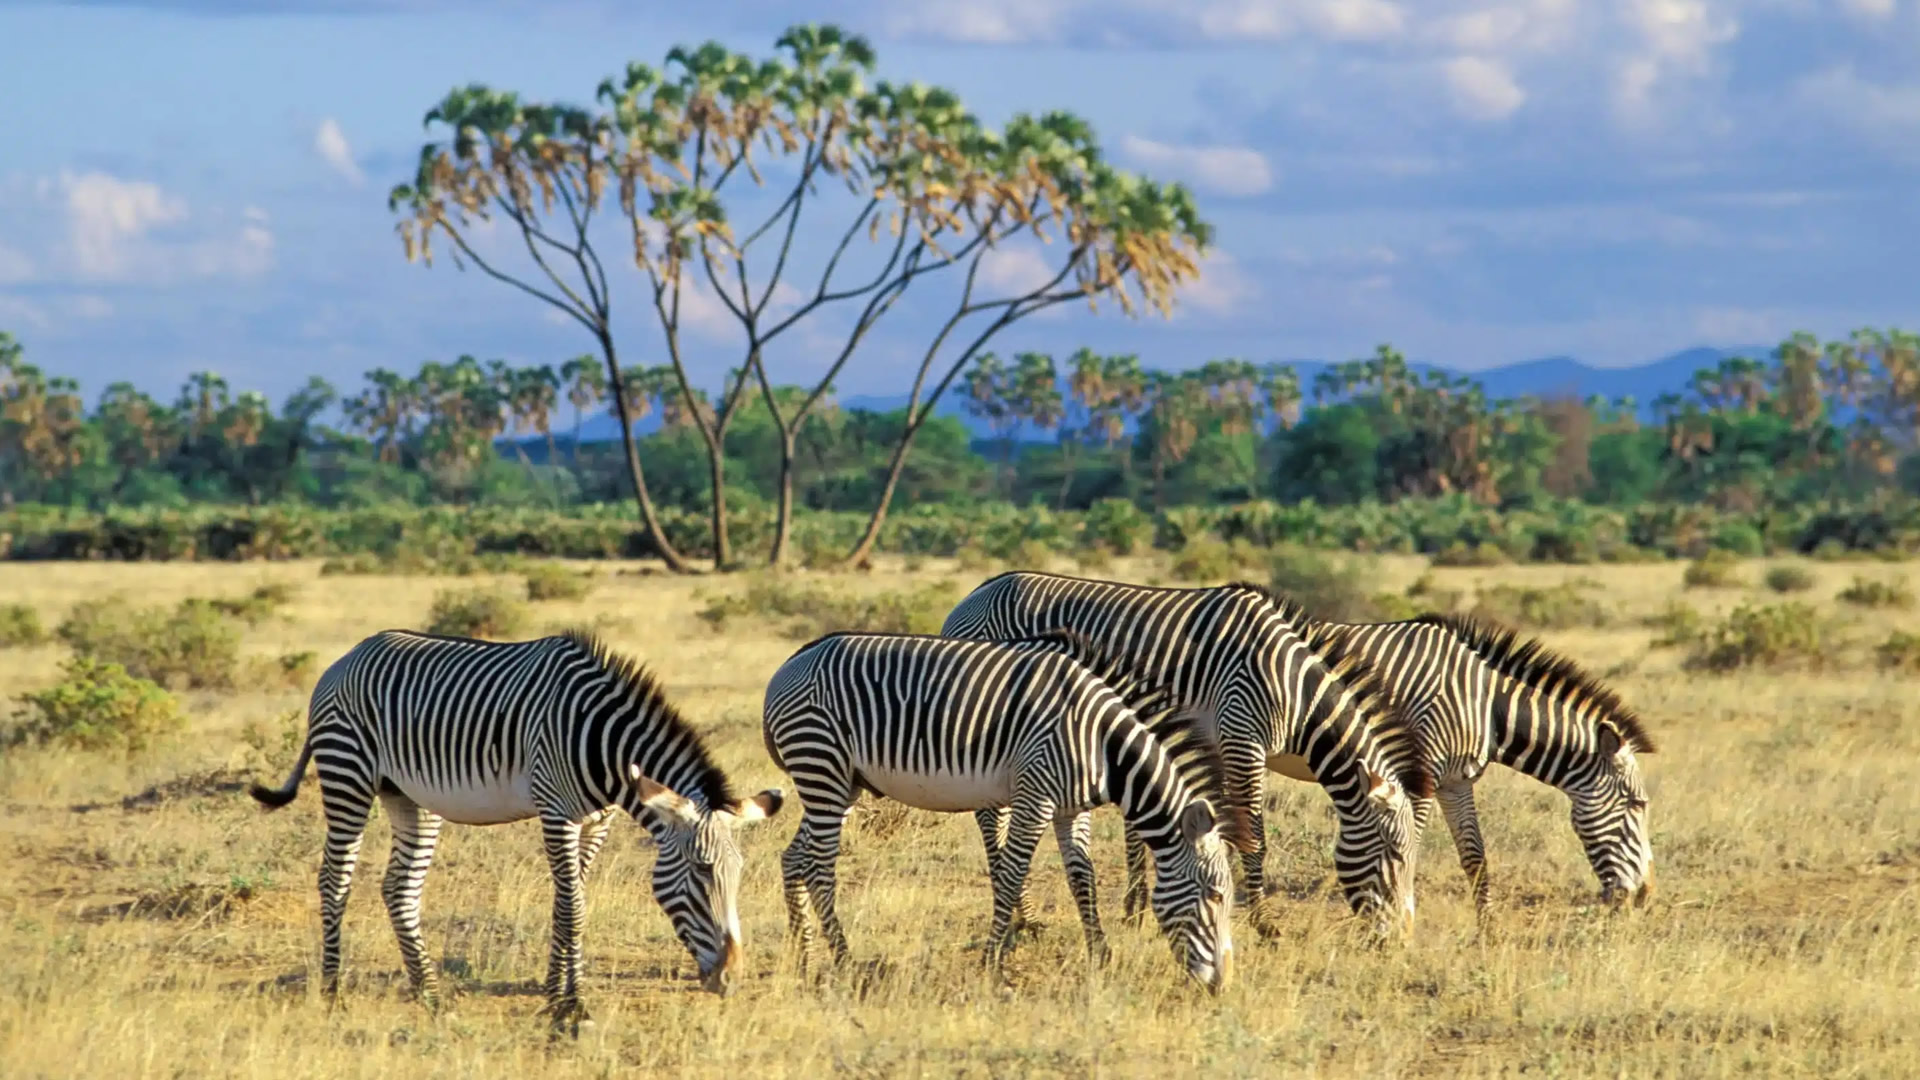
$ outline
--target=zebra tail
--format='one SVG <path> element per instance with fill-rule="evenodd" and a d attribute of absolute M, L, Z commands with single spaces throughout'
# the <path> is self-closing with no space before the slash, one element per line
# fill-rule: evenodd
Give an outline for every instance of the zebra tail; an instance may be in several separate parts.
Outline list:
<path fill-rule="evenodd" d="M 283 786 L 277 789 L 267 787 L 257 782 L 250 786 L 249 793 L 258 802 L 269 809 L 276 809 L 287 805 L 294 800 L 313 754 L 311 736 L 303 744 L 301 752 L 288 779 Z"/>

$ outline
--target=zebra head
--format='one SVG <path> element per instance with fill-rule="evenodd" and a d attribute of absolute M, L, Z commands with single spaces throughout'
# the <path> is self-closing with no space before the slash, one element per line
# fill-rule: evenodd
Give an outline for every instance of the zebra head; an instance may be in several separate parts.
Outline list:
<path fill-rule="evenodd" d="M 1230 981 L 1233 949 L 1230 930 L 1233 890 L 1227 847 L 1211 804 L 1205 799 L 1195 799 L 1181 813 L 1178 820 L 1180 842 L 1160 854 L 1151 901 L 1157 921 L 1168 938 L 1176 960 L 1213 993 L 1218 993 Z"/>
<path fill-rule="evenodd" d="M 1611 722 L 1598 723 L 1593 767 L 1581 781 L 1568 786 L 1573 827 L 1600 882 L 1603 901 L 1613 905 L 1646 903 L 1653 891 L 1652 854 L 1648 824 L 1648 802 L 1636 752 L 1652 753 L 1650 742 L 1637 732 L 1624 733 Z"/>
<path fill-rule="evenodd" d="M 1389 933 L 1397 919 L 1410 926 L 1415 912 L 1412 869 L 1416 830 L 1415 803 L 1397 780 L 1364 768 L 1361 774 L 1366 785 L 1364 809 L 1358 813 L 1342 810 L 1335 850 L 1336 871 L 1348 901 L 1356 915 L 1374 918 L 1378 933 Z"/>
<path fill-rule="evenodd" d="M 783 792 L 776 787 L 720 807 L 708 808 L 644 776 L 636 765 L 629 768 L 645 814 L 638 815 L 657 841 L 657 855 L 651 884 L 655 898 L 671 921 L 676 935 L 694 958 L 705 990 L 724 996 L 730 988 L 731 974 L 741 959 L 742 939 L 737 910 L 738 886 L 743 860 L 732 833 L 736 825 L 774 816 L 784 804 Z"/>

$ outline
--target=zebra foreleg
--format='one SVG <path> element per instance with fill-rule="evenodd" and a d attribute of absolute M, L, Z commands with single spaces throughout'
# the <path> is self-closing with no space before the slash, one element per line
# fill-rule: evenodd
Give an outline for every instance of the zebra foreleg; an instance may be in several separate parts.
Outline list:
<path fill-rule="evenodd" d="M 382 794 L 381 799 L 391 823 L 393 837 L 392 850 L 381 890 L 411 986 L 419 1000 L 430 1009 L 439 1007 L 439 985 L 436 968 L 430 959 L 420 931 L 421 892 L 434 855 L 443 818 L 396 792 Z"/>
<path fill-rule="evenodd" d="M 1222 750 L 1227 800 L 1231 806 L 1244 808 L 1250 837 L 1250 848 L 1241 852 L 1245 895 L 1238 902 L 1245 905 L 1256 928 L 1263 925 L 1265 890 L 1264 866 L 1267 850 L 1267 841 L 1264 821 L 1267 771 L 1264 749 L 1255 741 L 1242 739 L 1225 743 Z"/>
<path fill-rule="evenodd" d="M 588 876 L 591 867 L 609 835 L 616 810 L 610 808 L 589 817 L 582 822 L 579 850 L 579 873 L 583 883 Z"/>
<path fill-rule="evenodd" d="M 1016 796 L 1008 824 L 1006 844 L 1003 848 L 998 870 L 993 879 L 994 908 L 986 955 L 987 963 L 1003 971 L 1005 961 L 1012 951 L 1014 937 L 1013 918 L 1017 912 L 1036 848 L 1053 808 L 1037 801 L 1023 801 Z"/>
<path fill-rule="evenodd" d="M 1107 943 L 1099 920 L 1095 873 L 1090 854 L 1091 830 L 1091 814 L 1087 810 L 1076 813 L 1057 812 L 1053 819 L 1056 837 L 1069 883 L 1080 917 L 1090 958 L 1095 967 L 1105 967 L 1111 958 L 1111 950 Z"/>
<path fill-rule="evenodd" d="M 580 1024 L 590 1022 L 590 1016 L 579 1000 L 578 987 L 582 970 L 581 929 L 583 893 L 579 869 L 580 824 L 555 816 L 542 816 L 544 842 L 554 886 L 549 967 L 545 985 L 547 1004 L 545 1009 L 556 1027 L 567 1026 L 577 1033 Z"/>
<path fill-rule="evenodd" d="M 1146 844 L 1129 824 L 1123 829 L 1127 878 L 1127 887 L 1124 898 L 1124 917 L 1132 925 L 1144 925 L 1150 910 L 1151 882 L 1151 862 Z"/>
<path fill-rule="evenodd" d="M 1006 846 L 1008 824 L 1011 812 L 1007 807 L 975 810 L 975 819 L 981 833 L 987 856 L 990 879 L 998 874 L 997 867 Z M 1039 921 L 1029 882 L 1023 888 L 1013 925 L 1015 930 L 1036 934 L 1045 930 L 1045 925 Z"/>

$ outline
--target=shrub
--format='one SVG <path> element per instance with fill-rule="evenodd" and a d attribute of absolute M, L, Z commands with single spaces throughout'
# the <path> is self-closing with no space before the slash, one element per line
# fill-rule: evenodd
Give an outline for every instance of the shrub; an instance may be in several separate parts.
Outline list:
<path fill-rule="evenodd" d="M 1499 584 L 1482 591 L 1474 611 L 1474 615 L 1519 627 L 1546 629 L 1595 628 L 1610 625 L 1610 614 L 1602 603 L 1585 593 L 1595 585 L 1587 579 L 1576 579 L 1548 587 L 1530 587 Z"/>
<path fill-rule="evenodd" d="M 1903 631 L 1894 631 L 1885 641 L 1874 648 L 1880 666 L 1885 670 L 1910 675 L 1920 674 L 1920 635 Z"/>
<path fill-rule="evenodd" d="M 61 680 L 48 688 L 23 695 L 6 740 L 9 744 L 48 745 L 69 750 L 115 750 L 137 754 L 185 727 L 185 718 L 172 695 L 152 681 L 132 675 L 122 665 L 74 655 L 63 666 Z"/>
<path fill-rule="evenodd" d="M 1737 587 L 1741 584 L 1737 573 L 1739 562 L 1737 557 L 1726 551 L 1716 549 L 1708 552 L 1688 565 L 1683 575 L 1683 585 L 1688 588 L 1724 588 Z"/>
<path fill-rule="evenodd" d="M 761 577 L 750 580 L 744 592 L 710 597 L 699 616 L 720 630 L 740 617 L 759 618 L 782 623 L 785 635 L 796 640 L 808 640 L 837 631 L 937 634 L 949 611 L 959 599 L 958 591 L 949 583 L 931 583 L 909 590 L 857 594 L 777 577 Z"/>
<path fill-rule="evenodd" d="M 1097 545 L 1121 556 L 1129 555 L 1150 541 L 1155 531 L 1154 521 L 1130 500 L 1115 498 L 1106 498 L 1093 503 L 1083 516 L 1083 539 L 1091 546 Z"/>
<path fill-rule="evenodd" d="M 590 572 L 579 572 L 554 563 L 540 563 L 528 567 L 523 573 L 527 597 L 529 601 L 582 600 L 592 588 L 594 575 Z"/>
<path fill-rule="evenodd" d="M 1720 526 L 1713 535 L 1712 543 L 1715 550 L 1742 557 L 1757 557 L 1766 553 L 1766 543 L 1761 531 L 1752 524 L 1742 521 L 1731 521 Z"/>
<path fill-rule="evenodd" d="M 274 656 L 252 658 L 249 664 L 249 684 L 259 686 L 283 686 L 297 689 L 310 686 L 315 678 L 318 658 L 315 652 L 308 650 Z"/>
<path fill-rule="evenodd" d="M 1429 611 L 1441 613 L 1449 613 L 1457 610 L 1464 595 L 1463 590 L 1440 587 L 1430 573 L 1424 573 L 1407 588 L 1406 597 L 1414 602 L 1413 606 L 1419 611 Z"/>
<path fill-rule="evenodd" d="M 1784 593 L 1806 591 L 1812 588 L 1816 583 L 1814 574 L 1806 567 L 1795 565 L 1783 565 L 1770 568 L 1764 576 L 1763 581 L 1767 588 L 1777 593 Z"/>
<path fill-rule="evenodd" d="M 78 656 L 121 666 L 130 676 L 153 681 L 168 688 L 217 689 L 232 686 L 239 655 L 239 633 L 232 621 L 207 600 L 189 598 L 170 609 L 162 605 L 129 611 L 125 597 L 117 595 L 77 604 L 55 632 Z"/>
<path fill-rule="evenodd" d="M 956 562 L 962 570 L 990 575 L 997 572 L 1000 564 L 998 560 L 988 554 L 978 545 L 969 543 L 958 548 L 955 553 Z"/>
<path fill-rule="evenodd" d="M 499 639 L 514 634 L 525 624 L 527 617 L 525 603 L 501 589 L 440 590 L 432 600 L 427 627 L 428 632 L 450 636 Z"/>
<path fill-rule="evenodd" d="M 1646 619 L 1644 624 L 1657 632 L 1651 644 L 1655 648 L 1673 647 L 1690 644 L 1701 636 L 1705 628 L 1705 618 L 1698 610 L 1675 598 L 1670 601 L 1666 609 L 1662 612 Z"/>
<path fill-rule="evenodd" d="M 1470 546 L 1458 540 L 1431 556 L 1432 565 L 1447 567 L 1490 567 L 1506 565 L 1512 561 L 1507 552 L 1495 545 L 1483 542 Z"/>
<path fill-rule="evenodd" d="M 292 599 L 296 591 L 293 585 L 285 583 L 269 583 L 257 587 L 244 597 L 218 598 L 208 601 L 209 605 L 221 614 L 240 619 L 250 625 L 256 625 L 275 614 Z"/>
<path fill-rule="evenodd" d="M 1811 606 L 1796 601 L 1767 606 L 1741 605 L 1720 622 L 1703 628 L 1695 637 L 1693 649 L 1684 664 L 1687 668 L 1723 672 L 1752 667 L 1782 668 L 1793 667 L 1817 668 L 1825 665 L 1831 645 L 1827 624 Z"/>
<path fill-rule="evenodd" d="M 1168 570 L 1175 580 L 1199 584 L 1220 584 L 1244 576 L 1261 561 L 1261 553 L 1243 538 L 1228 543 L 1205 535 L 1186 541 L 1169 561 Z"/>
<path fill-rule="evenodd" d="M 28 605 L 14 603 L 0 606 L 0 648 L 33 646 L 41 644 L 48 638 L 36 609 Z"/>
<path fill-rule="evenodd" d="M 1889 581 L 1879 581 L 1856 576 L 1850 585 L 1837 594 L 1837 600 L 1860 607 L 1905 609 L 1912 607 L 1914 602 L 1913 593 L 1902 577 Z"/>
<path fill-rule="evenodd" d="M 1275 592 L 1298 601 L 1313 618 L 1338 622 L 1373 621 L 1399 617 L 1405 603 L 1395 596 L 1383 610 L 1360 559 L 1335 556 L 1290 545 L 1275 550 L 1269 557 L 1269 585 Z"/>

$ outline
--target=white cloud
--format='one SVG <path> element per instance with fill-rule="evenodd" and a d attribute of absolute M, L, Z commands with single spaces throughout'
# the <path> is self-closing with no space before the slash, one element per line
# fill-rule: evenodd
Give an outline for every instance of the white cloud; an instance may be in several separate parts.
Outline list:
<path fill-rule="evenodd" d="M 249 206 L 237 222 L 213 218 L 196 223 L 185 201 L 150 181 L 122 179 L 103 172 L 74 173 L 65 170 L 56 177 L 43 179 L 35 187 L 40 201 L 57 203 L 64 219 L 65 240 L 52 255 L 52 261 L 76 280 L 165 282 L 181 278 L 233 276 L 253 277 L 271 268 L 275 243 L 265 212 Z M 181 234 L 194 223 L 200 226 L 190 234 Z"/>
<path fill-rule="evenodd" d="M 1481 121 L 1499 121 L 1511 116 L 1526 101 L 1526 94 L 1508 70 L 1499 62 L 1475 56 L 1461 56 L 1448 61 L 1441 67 L 1455 110 L 1470 119 Z"/>
<path fill-rule="evenodd" d="M 1831 118 L 1855 130 L 1864 138 L 1898 154 L 1913 157 L 1919 148 L 1915 140 L 1920 138 L 1920 84 L 1891 85 L 1872 83 L 1861 79 L 1851 65 L 1839 65 L 1804 77 L 1795 88 L 1800 97 Z"/>
<path fill-rule="evenodd" d="M 365 183 L 364 174 L 355 160 L 350 146 L 337 120 L 330 116 L 321 121 L 315 133 L 313 147 L 327 165 L 357 188 Z"/>
<path fill-rule="evenodd" d="M 1188 181 L 1198 188 L 1229 196 L 1247 196 L 1260 194 L 1272 189 L 1274 182 L 1273 171 L 1262 154 L 1248 147 L 1167 144 L 1128 134 L 1122 137 L 1120 148 L 1124 154 L 1145 168 Z"/>
<path fill-rule="evenodd" d="M 1050 264 L 1035 247 L 1007 241 L 996 246 L 982 257 L 978 277 L 979 286 L 985 286 L 984 291 L 976 285 L 976 295 L 998 297 L 1023 294 L 1042 287 L 1058 273 L 1058 267 Z"/>
<path fill-rule="evenodd" d="M 1621 20 L 1637 40 L 1637 48 L 1617 62 L 1614 85 L 1615 106 L 1627 121 L 1642 124 L 1662 112 L 1655 93 L 1680 77 L 1698 77 L 1711 70 L 1714 50 L 1738 37 L 1740 22 L 1730 13 L 1718 11 L 1706 0 L 1630 0 L 1621 7 Z"/>
<path fill-rule="evenodd" d="M 1217 316 L 1231 314 L 1258 293 L 1254 284 L 1241 270 L 1235 259 L 1225 251 L 1217 249 L 1201 260 L 1199 278 L 1183 286 L 1178 293 L 1176 313 L 1182 310 L 1191 310 Z"/>
<path fill-rule="evenodd" d="M 37 330 L 45 330 L 51 325 L 51 319 L 45 308 L 22 297 L 0 294 L 0 324 L 9 324 L 15 327 Z"/>
<path fill-rule="evenodd" d="M 1840 0 L 1840 5 L 1849 12 L 1872 19 L 1883 19 L 1893 15 L 1897 6 L 1897 0 Z"/>
<path fill-rule="evenodd" d="M 1391 0 L 1109 0 L 1103 4 L 1084 0 L 974 0 L 966 5 L 888 4 L 878 17 L 889 36 L 927 38 L 958 43 L 1007 45 L 1077 38 L 1126 43 L 1180 36 L 1222 41 L 1277 40 L 1304 35 L 1339 41 L 1383 40 L 1403 33 L 1408 21 L 1404 6 Z"/>
<path fill-rule="evenodd" d="M 57 333 L 66 324 L 107 319 L 114 314 L 113 306 L 104 298 L 90 294 L 77 294 L 55 297 L 44 302 L 35 302 L 22 297 L 0 294 L 0 325 L 11 324 L 41 332 Z"/>

